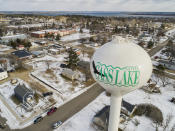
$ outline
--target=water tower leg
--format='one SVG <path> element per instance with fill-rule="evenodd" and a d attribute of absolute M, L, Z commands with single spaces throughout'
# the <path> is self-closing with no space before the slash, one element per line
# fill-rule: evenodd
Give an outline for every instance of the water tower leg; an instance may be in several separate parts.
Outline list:
<path fill-rule="evenodd" d="M 111 103 L 110 109 L 110 113 L 109 124 L 108 131 L 118 131 L 119 123 L 120 119 L 120 115 L 121 107 L 122 97 L 118 97 L 113 95 L 111 95 L 110 103 Z"/>

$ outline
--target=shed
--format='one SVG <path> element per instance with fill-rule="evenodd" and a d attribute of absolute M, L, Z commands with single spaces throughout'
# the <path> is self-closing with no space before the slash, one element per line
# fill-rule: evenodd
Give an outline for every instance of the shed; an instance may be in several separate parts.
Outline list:
<path fill-rule="evenodd" d="M 70 69 L 66 68 L 65 67 L 62 71 L 62 75 L 72 80 L 78 79 L 79 77 L 79 73 Z"/>
<path fill-rule="evenodd" d="M 25 84 L 21 85 L 20 84 L 16 86 L 14 90 L 16 98 L 21 102 L 24 103 L 28 102 L 29 104 L 32 99 L 33 101 L 34 94 L 35 93 L 24 85 Z"/>
<path fill-rule="evenodd" d="M 8 76 L 8 75 L 7 71 L 4 71 L 1 67 L 0 69 L 0 80 L 6 79 Z"/>

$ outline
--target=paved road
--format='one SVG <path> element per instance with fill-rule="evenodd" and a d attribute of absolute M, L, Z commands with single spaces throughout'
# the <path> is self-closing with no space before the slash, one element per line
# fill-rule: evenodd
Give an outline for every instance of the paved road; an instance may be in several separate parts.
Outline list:
<path fill-rule="evenodd" d="M 165 46 L 168 44 L 169 38 L 168 40 L 164 41 L 166 42 L 160 43 L 154 48 L 149 51 L 148 52 L 149 55 L 152 56 L 154 55 L 159 51 Z"/>
<path fill-rule="evenodd" d="M 51 127 L 52 124 L 59 120 L 63 121 L 63 122 L 72 116 L 76 113 L 78 112 L 92 101 L 101 93 L 104 91 L 98 84 L 95 84 L 95 85 L 79 96 L 75 98 L 69 102 L 60 107 L 55 113 L 50 116 L 48 116 L 44 117 L 43 121 L 35 125 L 34 124 L 24 129 L 18 130 L 13 130 L 16 131 L 50 131 L 52 130 Z"/>

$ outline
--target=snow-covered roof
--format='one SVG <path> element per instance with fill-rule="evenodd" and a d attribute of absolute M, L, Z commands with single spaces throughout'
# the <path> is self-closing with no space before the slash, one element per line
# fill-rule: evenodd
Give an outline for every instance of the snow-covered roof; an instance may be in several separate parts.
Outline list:
<path fill-rule="evenodd" d="M 62 74 L 66 74 L 70 76 L 73 76 L 78 73 L 70 69 L 65 68 L 65 69 L 62 70 Z"/>

